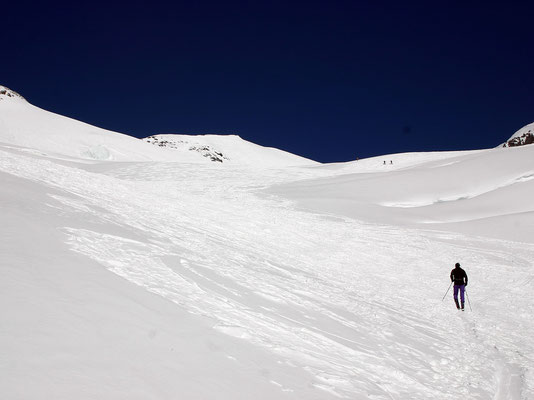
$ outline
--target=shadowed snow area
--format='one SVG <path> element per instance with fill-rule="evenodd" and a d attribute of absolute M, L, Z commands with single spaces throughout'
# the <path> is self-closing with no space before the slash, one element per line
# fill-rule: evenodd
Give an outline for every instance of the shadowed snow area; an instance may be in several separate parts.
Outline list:
<path fill-rule="evenodd" d="M 5 399 L 409 399 L 530 399 L 534 397 L 534 331 L 533 206 L 534 146 L 469 152 L 400 154 L 342 164 L 260 168 L 220 163 L 168 162 L 166 150 L 147 144 L 156 151 L 163 150 L 162 161 L 105 161 L 48 153 L 44 147 L 24 147 L 18 138 L 16 143 L 0 144 L 0 220 L 2 236 L 0 242 L 0 392 Z M 447 290 L 450 270 L 459 260 L 469 276 L 467 311 L 458 313 Z"/>

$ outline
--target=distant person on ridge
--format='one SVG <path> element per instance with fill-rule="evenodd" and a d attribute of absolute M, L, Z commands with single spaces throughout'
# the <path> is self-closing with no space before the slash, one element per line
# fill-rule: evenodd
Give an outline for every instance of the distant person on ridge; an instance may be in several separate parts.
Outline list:
<path fill-rule="evenodd" d="M 465 288 L 468 282 L 468 278 L 466 272 L 461 268 L 459 263 L 455 263 L 455 268 L 451 271 L 450 276 L 451 282 L 454 282 L 454 291 L 453 296 L 457 309 L 464 310 L 464 300 Z M 458 292 L 460 292 L 461 307 L 458 301 Z"/>

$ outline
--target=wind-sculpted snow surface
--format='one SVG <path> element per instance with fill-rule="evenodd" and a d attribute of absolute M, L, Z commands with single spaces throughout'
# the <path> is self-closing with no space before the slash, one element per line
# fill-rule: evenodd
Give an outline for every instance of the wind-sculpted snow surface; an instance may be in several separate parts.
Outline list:
<path fill-rule="evenodd" d="M 56 160 L 4 146 L 0 151 L 0 171 L 4 189 L 0 198 L 7 235 L 4 242 L 0 299 L 10 312 L 2 315 L 0 364 L 2 375 L 0 390 L 8 398 L 41 398 L 334 399 L 533 399 L 534 344 L 528 332 L 533 332 L 534 248 L 532 244 L 396 225 L 354 219 L 343 215 L 299 210 L 291 200 L 265 195 L 273 185 L 287 185 L 306 198 L 310 182 L 353 180 L 342 167 L 251 169 L 213 165 L 165 163 L 80 163 Z M 443 303 L 451 267 L 459 260 L 469 274 L 468 294 L 473 311 L 456 312 L 449 294 Z M 416 162 L 403 171 L 426 176 L 427 167 Z M 47 304 L 53 304 L 52 324 L 37 313 Z M 38 306 L 16 292 L 12 285 L 37 296 Z M 365 180 L 385 179 L 385 172 L 371 173 L 369 167 Z M 438 165 L 461 162 L 451 157 L 434 162 Z M 23 250 L 26 246 L 43 251 L 41 256 Z M 486 187 L 492 170 L 476 190 Z M 29 333 L 33 318 L 37 329 Z M 23 351 L 25 345 L 38 353 Z"/>

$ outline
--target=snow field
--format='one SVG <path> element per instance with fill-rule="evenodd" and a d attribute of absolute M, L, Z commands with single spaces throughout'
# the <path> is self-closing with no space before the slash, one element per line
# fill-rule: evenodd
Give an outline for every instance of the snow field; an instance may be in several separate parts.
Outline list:
<path fill-rule="evenodd" d="M 335 214 L 372 222 L 388 224 L 392 223 L 427 229 L 448 230 L 532 243 L 534 231 L 534 204 L 530 201 L 534 188 L 534 166 L 531 161 L 534 154 L 534 145 L 520 148 L 451 153 L 432 153 L 428 155 L 399 155 L 396 164 L 400 167 L 385 172 L 378 159 L 364 160 L 361 171 L 356 168 L 356 164 L 341 169 L 342 174 L 280 185 L 270 188 L 269 192 L 294 200 L 305 209 Z M 432 162 L 429 158 L 431 154 L 436 154 L 437 159 Z"/>
<path fill-rule="evenodd" d="M 147 301 L 164 319 L 169 334 L 186 319 L 191 329 L 172 338 L 182 349 L 197 335 L 225 343 L 222 357 L 203 377 L 219 387 L 189 387 L 190 398 L 236 398 L 236 392 L 252 393 L 252 384 L 262 385 L 256 398 L 295 398 L 454 399 L 460 396 L 472 399 L 532 398 L 533 342 L 526 332 L 532 332 L 533 245 L 528 244 L 383 223 L 346 218 L 343 214 L 312 213 L 297 209 L 293 202 L 263 194 L 270 185 L 309 180 L 292 186 L 303 199 L 311 178 L 347 179 L 333 168 L 244 169 L 170 163 L 105 163 L 83 164 L 54 160 L 6 147 L 0 154 L 0 171 L 35 191 L 43 200 L 43 211 L 57 230 L 52 240 L 63 253 L 83 260 L 85 274 L 95 273 L 94 285 L 113 283 L 122 289 L 116 302 L 128 300 L 142 307 Z M 156 353 L 165 363 L 151 362 L 153 373 L 143 379 L 147 386 L 128 388 L 132 378 L 106 381 L 100 394 L 113 399 L 112 394 L 133 394 L 142 389 L 149 398 L 171 398 L 189 378 L 199 374 L 192 351 L 176 359 L 162 348 Z M 450 293 L 442 303 L 451 267 L 459 260 L 466 269 L 472 285 L 467 286 L 474 312 L 458 313 L 453 307 Z M 98 391 L 100 366 L 90 364 L 81 372 L 75 366 L 91 357 L 74 346 L 62 352 L 77 374 L 94 377 L 94 382 L 85 384 L 88 399 Z M 132 328 L 136 333 L 147 312 L 140 318 L 128 317 L 120 327 L 108 320 L 98 322 L 113 335 Z M 243 367 L 257 358 L 269 365 L 268 372 L 245 377 Z M 126 356 L 111 360 L 103 369 L 114 375 L 131 364 Z M 24 370 L 10 373 L 5 389 L 11 390 L 23 380 Z M 41 371 L 58 363 L 50 353 L 35 371 Z M 233 389 L 224 376 L 218 378 L 219 369 L 235 372 Z M 26 328 L 16 322 L 4 338 L 11 338 Z M 146 344 L 138 362 L 151 360 L 151 346 Z M 175 381 L 157 378 L 159 371 L 172 371 Z M 16 212 L 21 205 L 6 198 L 3 205 Z M 212 362 L 211 355 L 201 351 L 199 364 Z M 116 284 L 115 275 L 137 286 Z M 242 364 L 231 367 L 237 352 Z M 46 334 L 27 337 L 35 343 Z M 365 179 L 380 179 L 381 172 Z M 29 260 L 21 254 L 21 266 Z M 125 352 L 137 347 L 124 345 Z M 65 324 L 73 318 L 61 316 Z M 58 293 L 56 301 L 66 300 Z M 137 309 L 128 303 L 126 310 Z M 504 291 L 503 279 L 509 280 Z"/>

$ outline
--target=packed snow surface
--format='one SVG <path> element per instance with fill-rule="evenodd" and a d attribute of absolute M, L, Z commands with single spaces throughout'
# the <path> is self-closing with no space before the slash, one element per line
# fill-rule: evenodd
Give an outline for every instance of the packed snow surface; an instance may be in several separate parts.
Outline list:
<path fill-rule="evenodd" d="M 2 227 L 0 277 L 0 392 L 5 399 L 456 399 L 534 399 L 534 298 L 533 240 L 534 146 L 467 152 L 399 154 L 341 164 L 259 168 L 215 162 L 195 163 L 168 161 L 169 150 L 146 144 L 163 155 L 161 161 L 140 161 L 127 138 L 123 162 L 86 158 L 75 149 L 65 158 L 21 143 L 21 137 L 7 142 L 3 131 L 0 147 L 0 223 Z M 467 311 L 456 311 L 449 291 L 449 272 L 458 261 L 469 275 Z M 28 124 L 24 130 L 35 138 L 48 128 Z"/>

